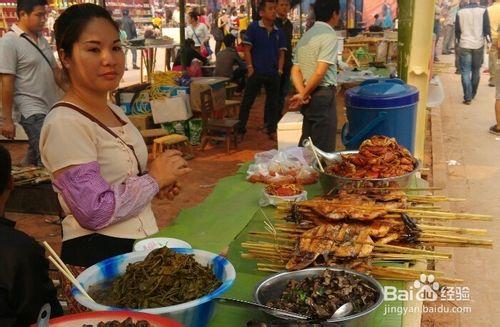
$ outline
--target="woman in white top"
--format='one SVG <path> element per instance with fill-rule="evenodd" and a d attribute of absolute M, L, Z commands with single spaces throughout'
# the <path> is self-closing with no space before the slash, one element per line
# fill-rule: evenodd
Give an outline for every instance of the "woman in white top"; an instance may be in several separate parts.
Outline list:
<path fill-rule="evenodd" d="M 201 46 L 205 43 L 209 41 L 210 37 L 210 33 L 207 26 L 204 24 L 199 22 L 199 15 L 196 11 L 189 12 L 188 20 L 188 24 L 185 30 L 185 35 L 187 39 L 192 39 L 195 43 L 195 47 L 199 52 Z"/>
<path fill-rule="evenodd" d="M 62 206 L 67 215 L 62 222 L 63 236 L 61 258 L 70 265 L 86 267 L 111 256 L 131 252 L 135 240 L 157 233 L 158 229 L 151 207 L 151 201 L 158 193 L 172 198 L 179 193 L 177 178 L 190 170 L 178 152 L 169 152 L 152 161 L 148 174 L 146 170 L 148 152 L 140 133 L 131 123 L 120 108 L 106 101 L 108 92 L 117 88 L 124 72 L 125 60 L 118 29 L 108 12 L 100 6 L 86 3 L 69 7 L 60 15 L 55 24 L 56 45 L 62 65 L 70 80 L 70 87 L 61 102 L 57 103 L 47 116 L 41 133 L 40 146 L 43 164 L 49 169 Z"/>

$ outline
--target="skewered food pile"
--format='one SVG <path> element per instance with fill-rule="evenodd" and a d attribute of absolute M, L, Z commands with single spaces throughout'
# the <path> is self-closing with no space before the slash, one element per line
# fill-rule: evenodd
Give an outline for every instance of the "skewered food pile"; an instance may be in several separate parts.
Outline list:
<path fill-rule="evenodd" d="M 129 317 L 128 318 L 121 322 L 116 320 L 111 321 L 103 322 L 102 321 L 97 324 L 97 327 L 148 327 L 152 326 L 148 322 L 144 320 L 140 320 L 134 323 L 133 319 Z M 86 324 L 81 327 L 94 327 L 94 325 Z"/>
<path fill-rule="evenodd" d="M 331 270 L 326 270 L 319 275 L 314 277 L 308 277 L 300 281 L 295 280 L 291 280 L 283 291 L 279 299 L 269 301 L 266 305 L 276 308 L 308 316 L 314 319 L 329 319 L 338 308 L 346 303 L 351 302 L 354 308 L 351 314 L 355 314 L 361 312 L 375 304 L 379 296 L 378 292 L 364 281 L 358 278 L 353 275 Z"/>
<path fill-rule="evenodd" d="M 454 201 L 459 199 L 448 199 L 443 197 L 408 195 L 401 191 L 392 189 L 373 188 L 371 189 L 350 189 L 341 191 L 334 197 L 328 196 L 300 202 L 283 204 L 278 207 L 278 221 L 274 223 L 266 221 L 266 232 L 249 232 L 256 241 L 249 241 L 241 245 L 248 250 L 242 257 L 265 261 L 258 263 L 258 268 L 264 271 L 297 270 L 316 265 L 323 266 L 339 265 L 369 273 L 380 278 L 411 280 L 417 279 L 419 274 L 428 271 L 414 271 L 409 268 L 381 267 L 372 265 L 372 261 L 387 260 L 411 261 L 420 260 L 445 260 L 451 258 L 451 254 L 430 250 L 429 246 L 461 247 L 468 246 L 492 248 L 492 240 L 481 238 L 487 234 L 486 230 L 441 226 L 442 221 L 455 220 L 490 221 L 492 216 L 440 211 L 434 204 L 445 200 Z M 433 272 L 443 284 L 455 281 Z"/>
<path fill-rule="evenodd" d="M 395 138 L 391 138 L 384 136 L 375 136 L 364 141 L 361 145 L 357 154 L 342 154 L 342 161 L 331 164 L 327 166 L 326 170 L 328 174 L 345 177 L 359 179 L 372 179 L 396 177 L 404 175 L 413 171 L 416 167 L 417 162 L 408 150 L 397 143 Z"/>
<path fill-rule="evenodd" d="M 188 255 L 176 253 L 166 247 L 151 251 L 144 261 L 129 264 L 124 275 L 117 277 L 112 283 L 110 287 L 102 287 L 102 285 L 90 286 L 89 295 L 99 303 L 110 306 L 138 309 L 163 307 L 187 302 L 202 297 L 216 290 L 221 284 L 214 274 L 209 266 L 205 267 L 195 261 L 192 255 Z"/>
<path fill-rule="evenodd" d="M 292 196 L 298 195 L 302 193 L 303 189 L 301 186 L 293 184 L 285 184 L 281 185 L 271 184 L 265 188 L 265 192 L 270 195 L 275 196 L 279 196 L 283 197 Z"/>

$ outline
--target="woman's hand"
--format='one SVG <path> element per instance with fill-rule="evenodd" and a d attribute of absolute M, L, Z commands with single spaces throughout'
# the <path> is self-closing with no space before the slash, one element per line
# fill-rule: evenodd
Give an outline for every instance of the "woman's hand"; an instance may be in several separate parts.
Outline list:
<path fill-rule="evenodd" d="M 177 182 L 177 178 L 190 172 L 192 170 L 187 166 L 187 162 L 181 157 L 182 153 L 176 150 L 168 150 L 163 153 L 152 162 L 150 167 L 149 174 L 151 176 L 156 180 L 159 186 L 160 191 L 166 188 L 168 190 L 175 190 L 175 183 Z"/>
<path fill-rule="evenodd" d="M 180 185 L 176 182 L 169 188 L 165 188 L 158 193 L 157 196 L 160 199 L 167 199 L 172 200 L 180 193 L 181 189 Z"/>

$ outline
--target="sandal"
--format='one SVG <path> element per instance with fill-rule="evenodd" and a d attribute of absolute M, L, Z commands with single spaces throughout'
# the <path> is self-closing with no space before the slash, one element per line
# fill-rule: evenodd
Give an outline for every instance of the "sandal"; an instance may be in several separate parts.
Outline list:
<path fill-rule="evenodd" d="M 494 125 L 490 127 L 489 130 L 490 133 L 496 135 L 500 135 L 500 129 L 497 128 L 497 125 Z"/>

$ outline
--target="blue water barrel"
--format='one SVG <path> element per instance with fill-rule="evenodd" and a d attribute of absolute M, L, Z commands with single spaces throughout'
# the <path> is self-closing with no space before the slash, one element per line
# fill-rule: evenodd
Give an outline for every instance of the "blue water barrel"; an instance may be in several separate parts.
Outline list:
<path fill-rule="evenodd" d="M 395 137 L 398 143 L 406 147 L 413 153 L 414 149 L 414 144 L 416 124 L 416 116 L 419 93 L 415 87 L 405 84 L 401 79 L 374 79 L 365 81 L 359 86 L 349 89 L 346 93 L 345 98 L 347 118 L 347 123 L 343 126 L 342 133 L 342 141 L 348 150 L 356 150 L 364 140 L 376 135 L 384 135 L 390 137 Z"/>

